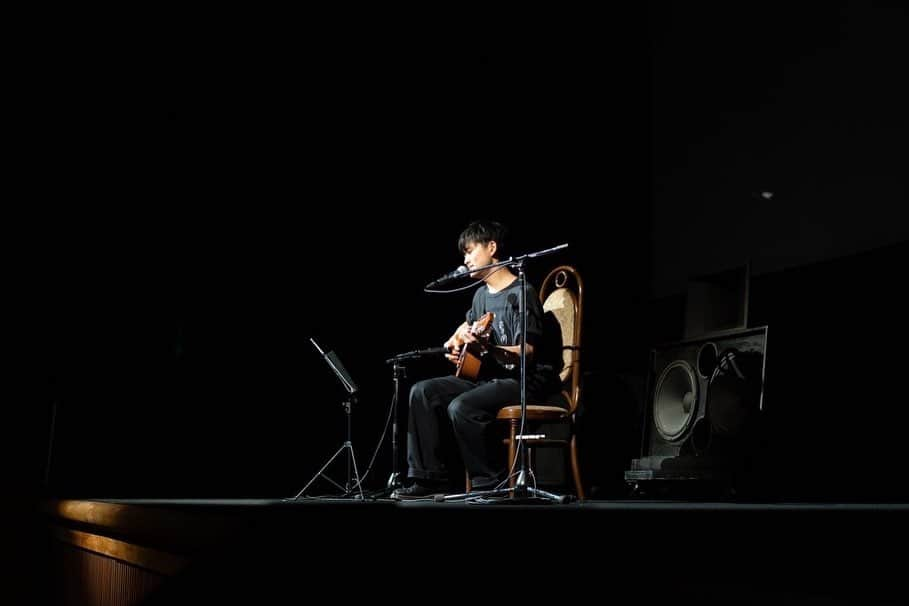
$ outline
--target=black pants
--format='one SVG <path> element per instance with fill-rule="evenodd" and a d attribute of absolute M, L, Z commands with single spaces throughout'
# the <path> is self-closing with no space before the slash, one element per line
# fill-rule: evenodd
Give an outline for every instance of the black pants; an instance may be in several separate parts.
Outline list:
<path fill-rule="evenodd" d="M 514 379 L 500 379 L 477 383 L 453 376 L 447 376 L 421 381 L 413 385 L 410 394 L 407 445 L 408 475 L 412 478 L 442 481 L 449 480 L 450 453 L 446 452 L 452 433 L 465 468 L 469 474 L 473 486 L 479 489 L 492 487 L 502 479 L 506 464 L 501 427 L 496 427 L 496 414 L 503 405 L 520 402 L 520 383 Z"/>

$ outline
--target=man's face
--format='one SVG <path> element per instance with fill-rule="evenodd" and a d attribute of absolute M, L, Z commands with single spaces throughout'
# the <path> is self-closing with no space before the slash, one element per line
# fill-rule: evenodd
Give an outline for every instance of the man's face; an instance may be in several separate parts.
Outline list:
<path fill-rule="evenodd" d="M 469 242 L 464 251 L 464 263 L 471 271 L 475 268 L 484 266 L 494 262 L 497 246 L 495 240 L 488 243 Z M 481 278 L 481 275 L 476 275 L 472 273 L 470 277 Z"/>

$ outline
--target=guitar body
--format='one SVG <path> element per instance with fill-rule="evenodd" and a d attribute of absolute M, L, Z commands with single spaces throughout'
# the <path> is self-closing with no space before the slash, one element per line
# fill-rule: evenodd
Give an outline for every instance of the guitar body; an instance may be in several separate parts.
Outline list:
<path fill-rule="evenodd" d="M 488 312 L 472 324 L 470 331 L 478 340 L 477 342 L 466 343 L 462 346 L 457 364 L 455 376 L 474 381 L 478 379 L 483 364 L 483 360 L 488 352 L 487 344 L 492 330 L 492 323 L 494 316 L 493 312 Z"/>
<path fill-rule="evenodd" d="M 483 363 L 483 357 L 486 353 L 485 349 L 480 346 L 476 343 L 469 343 L 464 345 L 460 353 L 455 376 L 475 381 L 478 377 Z"/>

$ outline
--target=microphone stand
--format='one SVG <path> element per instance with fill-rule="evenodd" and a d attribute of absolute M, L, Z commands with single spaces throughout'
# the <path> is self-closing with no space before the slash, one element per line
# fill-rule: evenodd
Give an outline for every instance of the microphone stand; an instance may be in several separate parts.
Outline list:
<path fill-rule="evenodd" d="M 441 502 L 473 498 L 510 497 L 514 499 L 535 499 L 540 498 L 546 501 L 566 503 L 570 500 L 570 496 L 556 494 L 528 485 L 528 477 L 533 477 L 533 472 L 529 465 L 527 450 L 524 445 L 527 403 L 526 398 L 526 344 L 527 322 L 526 280 L 524 265 L 526 259 L 547 255 L 567 247 L 567 243 L 555 247 L 509 259 L 472 270 L 471 273 L 488 268 L 506 265 L 516 268 L 521 288 L 520 309 L 522 328 L 520 343 L 520 381 L 521 433 L 514 437 L 518 440 L 517 451 L 520 464 L 514 486 L 507 488 L 440 496 L 435 497 L 435 502 Z"/>
<path fill-rule="evenodd" d="M 406 378 L 406 369 L 402 362 L 421 358 L 425 356 L 440 355 L 448 351 L 443 347 L 438 347 L 412 351 L 395 355 L 385 362 L 392 365 L 393 369 L 394 392 L 392 397 L 391 414 L 392 430 L 391 435 L 392 469 L 385 487 L 377 492 L 370 494 L 370 498 L 378 498 L 391 495 L 395 490 L 403 486 L 403 482 L 399 468 L 398 439 L 399 434 L 398 413 L 398 403 L 400 399 L 400 385 L 401 379 Z"/>
<path fill-rule="evenodd" d="M 390 412 L 392 425 L 391 440 L 392 465 L 389 477 L 384 488 L 370 495 L 371 498 L 387 497 L 403 485 L 399 468 L 398 441 L 398 404 L 400 397 L 400 380 L 406 377 L 406 370 L 402 363 L 403 361 L 417 356 L 415 351 L 408 354 L 401 354 L 385 361 L 393 365 L 393 374 L 394 390 Z"/>
<path fill-rule="evenodd" d="M 396 489 L 403 486 L 398 467 L 398 409 L 398 405 L 400 390 L 400 380 L 406 377 L 406 369 L 396 358 L 392 363 L 393 367 L 394 396 L 392 406 L 392 431 L 391 440 L 392 466 L 390 475 L 386 484 L 386 490 L 389 495 L 393 493 Z"/>

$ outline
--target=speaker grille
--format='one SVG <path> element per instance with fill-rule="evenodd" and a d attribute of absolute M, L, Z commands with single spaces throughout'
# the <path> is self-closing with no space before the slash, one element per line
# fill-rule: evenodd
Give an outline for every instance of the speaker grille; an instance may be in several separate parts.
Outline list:
<path fill-rule="evenodd" d="M 698 385 L 696 377 L 690 364 L 683 360 L 677 360 L 666 367 L 661 374 L 656 384 L 653 407 L 653 418 L 656 429 L 665 440 L 671 441 L 682 438 L 694 418 L 697 411 L 698 393 Z"/>

